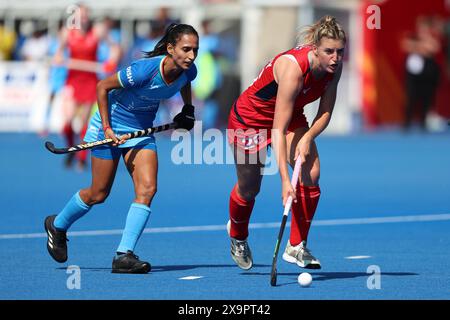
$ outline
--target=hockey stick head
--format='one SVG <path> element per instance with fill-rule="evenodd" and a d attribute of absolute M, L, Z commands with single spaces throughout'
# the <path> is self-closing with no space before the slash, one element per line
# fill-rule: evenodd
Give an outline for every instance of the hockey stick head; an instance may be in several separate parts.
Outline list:
<path fill-rule="evenodd" d="M 55 147 L 53 143 L 49 141 L 48 141 L 44 143 L 46 144 L 45 145 L 46 149 L 55 154 L 61 154 L 66 152 L 60 150 L 56 148 Z"/>
<path fill-rule="evenodd" d="M 284 209 L 283 216 L 279 232 L 276 243 L 273 257 L 270 282 L 272 286 L 276 286 L 277 278 L 277 258 L 280 245 L 283 235 L 284 230 L 289 212 L 291 209 L 293 199 L 292 196 L 289 196 Z M 301 159 L 302 158 L 298 157 L 295 165 L 294 170 L 291 181 L 291 185 L 296 186 L 300 174 L 301 164 Z M 296 190 L 294 186 L 294 191 Z"/>
<path fill-rule="evenodd" d="M 277 269 L 275 268 L 273 268 L 271 274 L 271 278 L 270 282 L 271 286 L 276 286 L 277 282 Z"/>
<path fill-rule="evenodd" d="M 45 145 L 46 149 L 53 153 L 55 150 L 54 144 L 52 142 L 48 141 L 44 143 L 46 144 Z"/>

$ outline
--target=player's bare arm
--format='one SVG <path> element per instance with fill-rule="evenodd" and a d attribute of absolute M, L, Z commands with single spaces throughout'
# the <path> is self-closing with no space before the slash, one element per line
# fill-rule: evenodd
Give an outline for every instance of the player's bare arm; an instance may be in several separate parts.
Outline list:
<path fill-rule="evenodd" d="M 185 86 L 181 88 L 180 93 L 183 100 L 184 104 L 192 104 L 192 97 L 191 84 L 190 82 L 185 85 Z"/>
<path fill-rule="evenodd" d="M 274 76 L 275 80 L 278 84 L 278 88 L 273 125 L 273 131 L 272 141 L 282 181 L 282 196 L 284 205 L 290 194 L 296 200 L 294 189 L 291 184 L 288 171 L 287 154 L 286 133 L 293 114 L 295 100 L 303 86 L 303 75 L 302 71 L 296 62 L 292 61 L 290 57 L 286 56 L 280 58 L 275 62 L 274 69 Z"/>
<path fill-rule="evenodd" d="M 302 159 L 303 164 L 310 153 L 311 143 L 320 133 L 324 131 L 330 122 L 336 99 L 338 83 L 342 72 L 342 64 L 341 64 L 334 77 L 332 81 L 326 90 L 321 97 L 317 114 L 310 128 L 303 136 L 300 140 L 296 148 L 295 153 L 295 160 L 299 155 Z"/>
<path fill-rule="evenodd" d="M 102 125 L 105 133 L 105 137 L 113 139 L 115 144 L 122 144 L 126 141 L 125 136 L 119 140 L 115 135 L 110 126 L 109 118 L 108 103 L 108 92 L 113 89 L 120 88 L 122 87 L 118 79 L 117 73 L 110 76 L 98 82 L 96 89 L 97 91 L 98 106 L 100 114 L 102 121 Z"/>

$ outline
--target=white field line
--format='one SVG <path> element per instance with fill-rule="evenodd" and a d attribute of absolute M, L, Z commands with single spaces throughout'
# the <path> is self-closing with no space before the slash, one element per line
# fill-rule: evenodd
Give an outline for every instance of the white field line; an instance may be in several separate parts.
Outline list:
<path fill-rule="evenodd" d="M 329 226 L 352 225 L 377 224 L 392 223 L 419 222 L 439 221 L 450 220 L 450 214 L 435 214 L 431 215 L 423 215 L 401 216 L 383 217 L 361 218 L 341 219 L 319 220 L 313 221 L 312 226 Z M 219 225 L 193 226 L 171 227 L 148 228 L 144 229 L 143 233 L 166 233 L 189 232 L 226 230 L 226 223 Z M 93 236 L 116 235 L 122 235 L 122 229 L 113 229 L 111 230 L 74 231 L 72 232 L 68 232 L 67 235 L 71 237 L 78 236 Z M 0 240 L 11 239 L 38 238 L 43 238 L 47 237 L 47 233 L 30 233 L 26 234 L 0 234 Z M 249 226 L 250 229 L 256 229 L 279 228 L 281 222 L 272 222 L 270 223 L 251 223 Z M 290 227 L 290 223 L 286 223 L 286 227 Z"/>

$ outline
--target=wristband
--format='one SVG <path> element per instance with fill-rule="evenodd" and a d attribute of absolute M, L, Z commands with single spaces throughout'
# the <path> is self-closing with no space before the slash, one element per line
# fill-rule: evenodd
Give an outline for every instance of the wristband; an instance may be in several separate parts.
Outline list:
<path fill-rule="evenodd" d="M 103 128 L 103 132 L 104 132 L 108 129 L 112 129 L 111 128 L 110 126 L 104 126 Z"/>
<path fill-rule="evenodd" d="M 189 104 L 185 104 L 182 109 L 182 112 L 185 113 L 189 114 L 193 114 L 194 112 L 195 107 L 193 105 Z"/>

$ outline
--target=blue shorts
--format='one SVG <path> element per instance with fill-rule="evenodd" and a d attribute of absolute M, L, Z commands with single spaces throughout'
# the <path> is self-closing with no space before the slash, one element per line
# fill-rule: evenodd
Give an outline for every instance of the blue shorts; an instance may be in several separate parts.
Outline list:
<path fill-rule="evenodd" d="M 133 113 L 114 103 L 109 105 L 110 121 L 111 128 L 117 136 L 131 132 L 148 128 L 153 126 L 154 115 L 144 113 Z M 152 135 L 140 137 L 127 140 L 124 144 L 115 147 L 108 145 L 99 147 L 92 149 L 92 156 L 97 158 L 110 160 L 119 158 L 127 153 L 131 149 L 139 150 L 140 149 L 149 149 L 156 152 L 156 138 Z M 99 111 L 97 110 L 91 118 L 89 124 L 86 134 L 83 140 L 86 142 L 92 142 L 105 139 L 105 137 L 102 128 L 102 123 Z"/>
<path fill-rule="evenodd" d="M 113 103 L 109 106 L 110 122 L 110 126 L 116 136 L 121 136 L 121 135 L 152 127 L 153 125 L 154 115 L 146 113 L 133 113 Z M 86 142 L 93 142 L 104 139 L 101 117 L 98 109 L 91 118 L 88 127 L 86 134 L 83 140 Z M 155 137 L 152 135 L 148 136 L 139 137 L 127 140 L 124 144 L 120 145 L 119 148 L 128 148 L 140 145 L 145 145 L 151 143 L 155 143 Z"/>
<path fill-rule="evenodd" d="M 156 152 L 157 152 L 157 150 L 155 142 L 151 142 L 147 144 L 138 145 L 126 148 L 122 148 L 110 146 L 103 146 L 92 149 L 91 154 L 94 157 L 107 160 L 111 160 L 120 158 L 121 156 L 125 156 L 125 155 L 130 149 L 137 150 L 145 149 L 152 150 Z"/>

